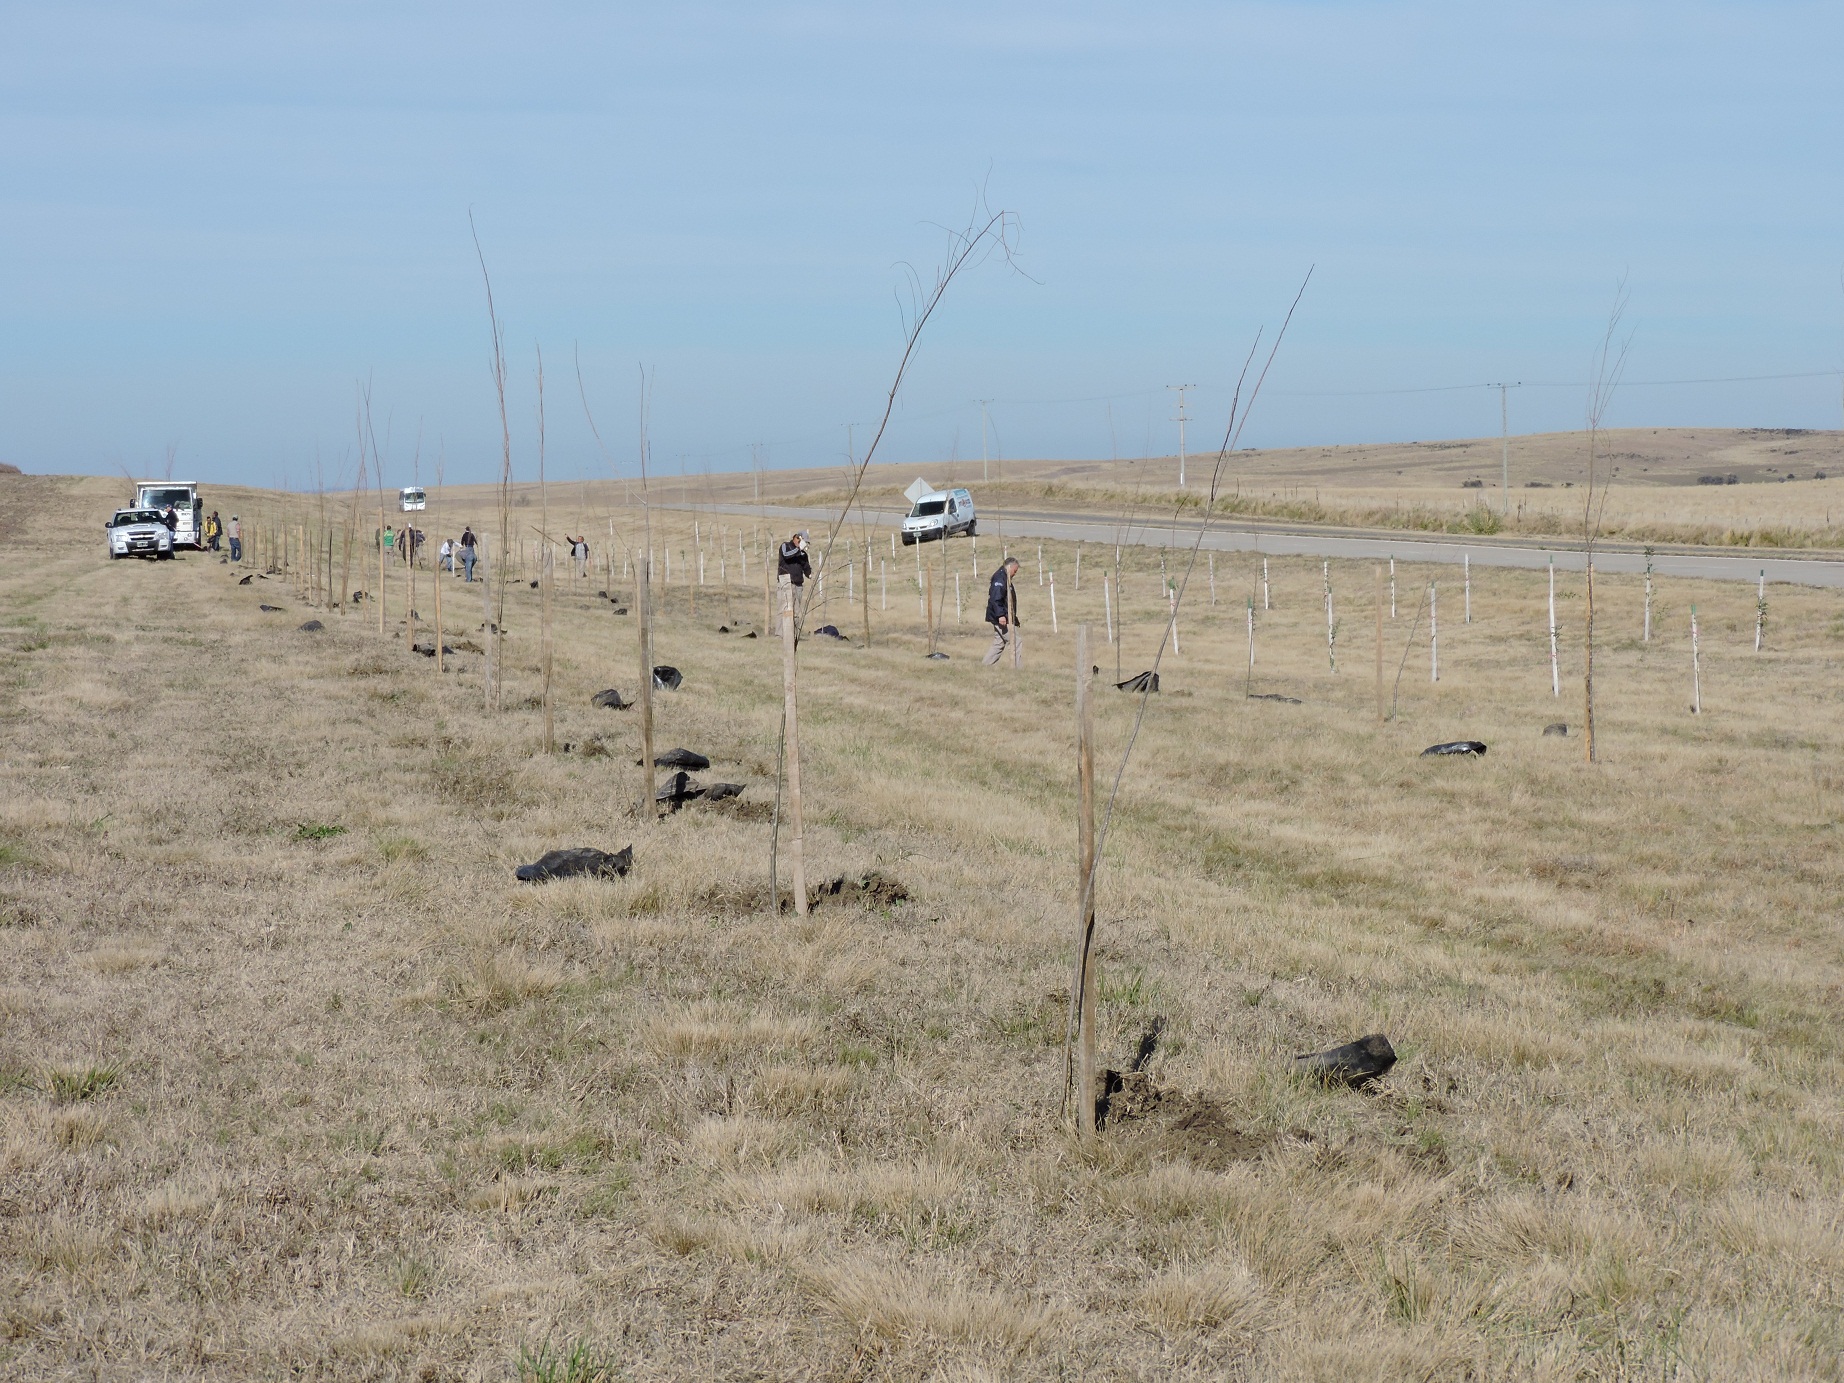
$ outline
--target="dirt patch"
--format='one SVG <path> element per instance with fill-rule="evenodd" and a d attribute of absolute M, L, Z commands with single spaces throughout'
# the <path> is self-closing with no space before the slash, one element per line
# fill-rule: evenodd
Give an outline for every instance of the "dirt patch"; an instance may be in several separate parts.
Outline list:
<path fill-rule="evenodd" d="M 1097 1127 L 1116 1131 L 1120 1136 L 1152 1145 L 1160 1152 L 1215 1170 L 1255 1158 L 1273 1142 L 1273 1135 L 1238 1128 L 1227 1105 L 1206 1095 L 1163 1089 L 1142 1071 L 1104 1071 L 1104 1092 L 1097 1106 Z"/>
<path fill-rule="evenodd" d="M 739 796 L 729 796 L 718 798 L 705 798 L 697 801 L 696 806 L 700 810 L 748 821 L 769 822 L 773 817 L 773 804 L 761 801 L 748 801 Z"/>
<path fill-rule="evenodd" d="M 829 903 L 848 905 L 854 903 L 866 908 L 884 908 L 906 901 L 910 897 L 905 885 L 874 870 L 856 878 L 841 875 L 809 889 L 809 908 Z"/>

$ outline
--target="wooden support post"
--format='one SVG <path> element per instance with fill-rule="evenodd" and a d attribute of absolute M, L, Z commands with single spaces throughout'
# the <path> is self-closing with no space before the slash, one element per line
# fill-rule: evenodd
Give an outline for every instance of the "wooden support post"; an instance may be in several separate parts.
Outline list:
<path fill-rule="evenodd" d="M 1377 723 L 1383 725 L 1386 718 L 1384 694 L 1384 569 L 1380 563 L 1375 566 L 1375 671 Z"/>
<path fill-rule="evenodd" d="M 871 640 L 870 594 L 871 576 L 871 548 L 868 539 L 865 558 L 866 581 L 861 598 L 865 645 L 869 647 Z"/>
<path fill-rule="evenodd" d="M 1693 673 L 1693 697 L 1691 709 L 1693 714 L 1701 715 L 1700 676 L 1700 642 L 1696 607 L 1692 605 L 1690 614 Z"/>
<path fill-rule="evenodd" d="M 654 684 L 651 637 L 650 557 L 636 554 L 636 607 L 640 673 L 639 700 L 641 716 L 641 788 L 639 796 L 639 818 L 643 823 L 656 819 L 653 718 L 653 696 Z"/>
<path fill-rule="evenodd" d="M 434 665 L 438 676 L 445 671 L 443 642 L 444 638 L 441 604 L 442 573 L 439 562 L 432 573 L 433 591 L 433 614 Z"/>
<path fill-rule="evenodd" d="M 381 489 L 380 492 L 379 524 L 378 537 L 378 587 L 377 596 L 379 633 L 383 636 L 387 631 L 386 616 L 386 556 L 383 540 L 385 523 Z"/>
<path fill-rule="evenodd" d="M 542 584 L 541 603 L 541 693 L 544 751 L 547 755 L 555 752 L 553 699 L 552 691 L 553 651 L 552 618 L 553 614 L 554 558 L 550 544 L 546 542 L 542 552 L 540 578 Z"/>
<path fill-rule="evenodd" d="M 1008 575 L 1007 584 L 1007 603 L 1013 670 L 1020 669 L 1022 665 L 1021 648 L 1021 637 L 1017 612 L 1017 600 L 1014 580 Z"/>
<path fill-rule="evenodd" d="M 1438 683 L 1439 677 L 1438 654 L 1438 585 L 1430 582 L 1429 591 L 1429 598 L 1431 641 L 1431 682 Z"/>
<path fill-rule="evenodd" d="M 790 827 L 789 846 L 791 882 L 796 915 L 806 916 L 809 910 L 804 871 L 802 794 L 801 789 L 797 705 L 796 637 L 794 589 L 788 578 L 781 578 L 781 629 L 783 652 L 786 776 Z"/>
<path fill-rule="evenodd" d="M 935 594 L 933 578 L 933 567 L 929 566 L 926 572 L 926 612 L 929 654 L 933 654 L 937 649 L 937 642 L 935 612 Z"/>
<path fill-rule="evenodd" d="M 1078 625 L 1076 644 L 1076 712 L 1078 795 L 1078 921 L 1076 971 L 1072 1001 L 1077 1013 L 1075 1094 L 1078 1131 L 1085 1143 L 1093 1141 L 1096 1131 L 1096 1100 L 1094 1015 L 1097 999 L 1093 947 L 1095 924 L 1095 820 L 1093 726 L 1091 698 L 1092 676 L 1088 623 Z"/>
<path fill-rule="evenodd" d="M 477 583 L 480 588 L 483 612 L 482 628 L 485 647 L 483 682 L 484 706 L 488 711 L 496 709 L 495 688 L 495 677 L 501 670 L 499 666 L 500 647 L 493 633 L 495 623 L 491 584 L 484 573 L 488 570 L 488 554 L 486 550 L 487 537 L 483 534 L 477 538 L 477 551 L 476 568 L 481 574 Z"/>
<path fill-rule="evenodd" d="M 773 579 L 770 563 L 765 559 L 762 564 L 763 586 L 763 614 L 762 631 L 765 637 L 774 626 L 773 593 Z"/>
<path fill-rule="evenodd" d="M 415 601 L 416 587 L 414 561 L 410 559 L 410 554 L 406 551 L 406 598 L 405 602 L 406 618 L 406 652 L 414 653 L 416 618 Z"/>
<path fill-rule="evenodd" d="M 1552 555 L 1548 563 L 1548 602 L 1550 658 L 1552 670 L 1552 690 L 1555 697 L 1560 697 L 1558 632 L 1555 609 L 1555 572 Z"/>

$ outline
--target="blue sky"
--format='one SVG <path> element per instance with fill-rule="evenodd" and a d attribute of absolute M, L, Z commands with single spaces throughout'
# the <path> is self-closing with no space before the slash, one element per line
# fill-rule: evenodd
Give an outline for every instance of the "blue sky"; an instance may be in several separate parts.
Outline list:
<path fill-rule="evenodd" d="M 535 471 L 534 355 L 546 353 L 550 473 L 606 475 L 576 397 L 574 350 L 616 466 L 633 466 L 638 366 L 653 371 L 653 457 L 659 471 L 746 468 L 758 440 L 770 466 L 839 463 L 876 415 L 900 346 L 902 265 L 928 272 L 980 193 L 1019 216 L 1018 270 L 990 262 L 958 281 L 924 341 L 883 460 L 979 456 L 979 398 L 991 398 L 995 447 L 1014 458 L 1174 451 L 1168 383 L 1194 383 L 1192 450 L 1220 433 L 1228 385 L 1257 327 L 1275 327 L 1309 265 L 1315 275 L 1244 444 L 1353 442 L 1495 433 L 1496 392 L 1376 393 L 1520 378 L 1511 426 L 1527 432 L 1580 426 L 1589 359 L 1623 275 L 1632 355 L 1611 424 L 1839 427 L 1844 343 L 1844 8 L 1833 4 L 605 5 L 39 5 L 0 0 L 0 457 L 35 471 L 157 472 L 172 445 L 176 474 L 299 486 L 351 477 L 355 383 L 368 378 L 390 483 L 408 482 L 421 426 L 420 478 L 487 479 L 498 456 L 486 315 L 467 219 L 473 209 L 508 343 L 516 470 Z M 1657 381 L 1826 372 L 1819 377 L 1685 386 Z"/>

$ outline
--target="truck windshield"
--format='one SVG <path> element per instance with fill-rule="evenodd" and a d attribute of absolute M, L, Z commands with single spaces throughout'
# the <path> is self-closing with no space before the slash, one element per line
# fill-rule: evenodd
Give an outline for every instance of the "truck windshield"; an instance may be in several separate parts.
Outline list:
<path fill-rule="evenodd" d="M 160 488 L 150 488 L 143 493 L 144 503 L 151 507 L 159 508 L 170 504 L 176 509 L 190 509 L 192 502 L 192 496 L 190 490 L 177 488 L 168 489 Z"/>
<path fill-rule="evenodd" d="M 917 503 L 910 517 L 933 516 L 939 515 L 944 512 L 946 503 L 945 499 L 926 499 Z"/>

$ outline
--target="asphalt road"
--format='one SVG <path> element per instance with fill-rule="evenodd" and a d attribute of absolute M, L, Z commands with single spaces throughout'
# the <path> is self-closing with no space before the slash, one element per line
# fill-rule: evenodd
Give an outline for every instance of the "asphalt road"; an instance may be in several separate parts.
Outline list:
<path fill-rule="evenodd" d="M 1363 532 L 1216 519 L 1202 539 L 1202 550 L 1323 558 L 1460 564 L 1468 555 L 1476 565 L 1541 569 L 1553 559 L 1559 570 L 1583 570 L 1587 561 L 1578 544 L 1550 548 L 1486 537 L 1465 541 L 1447 535 Z M 1844 588 L 1844 561 L 1824 557 L 1741 555 L 1706 548 L 1658 547 L 1652 560 L 1655 575 L 1755 582 L 1764 571 L 1768 582 Z M 1199 519 L 1136 521 L 1120 525 L 1109 519 L 1034 511 L 1006 511 L 1000 516 L 1004 540 L 1039 538 L 1104 545 L 1189 546 L 1198 538 Z M 839 517 L 836 509 L 744 505 L 701 506 L 701 512 L 762 518 L 778 527 L 808 526 L 817 538 Z M 1646 564 L 1643 550 L 1631 544 L 1603 544 L 1596 551 L 1596 570 L 1603 573 L 1642 573 Z M 900 525 L 902 511 L 869 510 L 869 523 L 882 529 Z M 995 515 L 981 515 L 982 538 L 997 539 L 1001 529 Z"/>

